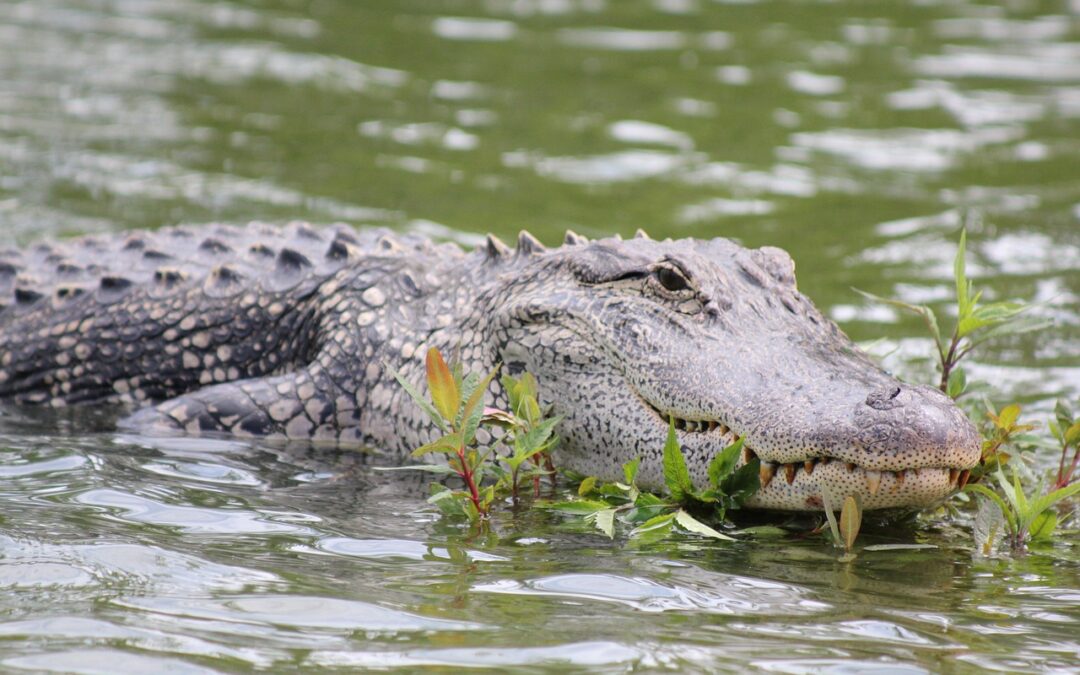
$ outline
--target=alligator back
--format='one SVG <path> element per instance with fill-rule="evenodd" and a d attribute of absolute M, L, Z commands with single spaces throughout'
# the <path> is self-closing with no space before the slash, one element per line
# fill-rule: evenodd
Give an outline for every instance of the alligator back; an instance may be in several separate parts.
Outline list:
<path fill-rule="evenodd" d="M 356 265 L 362 258 L 420 243 L 376 230 L 357 232 L 343 225 L 323 229 L 297 223 L 283 227 L 254 223 L 247 226 L 180 227 L 38 244 L 25 249 L 0 251 L 0 396 L 17 402 L 60 405 L 85 402 L 127 402 L 166 399 L 209 384 L 287 371 L 310 358 L 315 340 L 317 303 L 313 301 L 321 284 L 344 267 Z"/>

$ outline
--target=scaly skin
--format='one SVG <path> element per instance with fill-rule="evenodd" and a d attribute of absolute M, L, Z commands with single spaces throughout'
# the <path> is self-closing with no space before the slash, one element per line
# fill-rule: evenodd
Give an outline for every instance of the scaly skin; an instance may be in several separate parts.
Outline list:
<path fill-rule="evenodd" d="M 746 437 L 743 461 L 759 456 L 765 485 L 749 502 L 750 507 L 820 511 L 825 493 L 837 501 L 858 493 L 865 508 L 924 507 L 948 495 L 980 457 L 977 431 L 949 399 L 933 388 L 903 384 L 879 369 L 796 289 L 792 259 L 776 247 L 749 250 L 723 239 L 654 242 L 645 237 L 588 241 L 570 232 L 562 248 L 548 250 L 523 233 L 514 252 L 494 238 L 469 255 L 454 246 L 383 231 L 252 224 L 246 227 L 179 228 L 34 246 L 0 253 L 0 295 L 11 305 L 0 312 L 0 396 L 24 404 L 128 403 L 144 406 L 122 425 L 143 432 L 285 437 L 370 445 L 403 455 L 432 438 L 435 430 L 392 377 L 394 369 L 420 387 L 425 350 L 434 346 L 481 373 L 501 362 L 510 373 L 531 372 L 541 381 L 541 398 L 563 416 L 558 465 L 605 479 L 618 479 L 624 462 L 642 456 L 639 482 L 648 488 L 662 485 L 661 453 L 669 417 L 674 417 L 693 479 L 704 485 L 709 460 L 738 435 Z M 489 404 L 505 405 L 505 395 L 496 381 L 489 390 Z"/>

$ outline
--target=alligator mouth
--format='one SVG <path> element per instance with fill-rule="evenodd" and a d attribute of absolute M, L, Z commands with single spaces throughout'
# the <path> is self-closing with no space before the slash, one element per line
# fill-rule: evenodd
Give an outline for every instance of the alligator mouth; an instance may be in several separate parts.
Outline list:
<path fill-rule="evenodd" d="M 822 454 L 784 463 L 771 461 L 761 455 L 750 446 L 744 442 L 741 457 L 741 464 L 747 464 L 756 458 L 760 461 L 759 475 L 761 492 L 765 491 L 774 480 L 783 481 L 790 486 L 807 479 L 820 467 L 830 467 L 825 471 L 841 476 L 846 473 L 857 483 L 864 481 L 867 495 L 875 498 L 884 490 L 895 492 L 903 488 L 909 478 L 940 484 L 944 483 L 949 489 L 963 490 L 970 477 L 970 468 L 943 466 L 910 467 L 891 470 L 867 468 L 851 461 Z M 683 433 L 684 438 L 697 437 L 708 437 L 726 445 L 736 442 L 743 436 L 723 422 L 707 419 L 686 419 L 665 413 L 641 396 L 643 402 L 654 412 L 659 420 L 667 427 L 670 417 L 676 430 Z M 806 505 L 820 507 L 824 505 L 808 500 Z"/>

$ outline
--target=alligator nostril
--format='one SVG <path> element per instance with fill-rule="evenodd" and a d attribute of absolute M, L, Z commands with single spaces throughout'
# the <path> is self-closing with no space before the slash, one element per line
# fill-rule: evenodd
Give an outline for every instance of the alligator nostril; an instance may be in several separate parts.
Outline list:
<path fill-rule="evenodd" d="M 887 410 L 896 407 L 901 404 L 894 401 L 900 393 L 900 386 L 893 386 L 884 388 L 870 393 L 867 397 L 865 402 L 868 406 L 877 410 Z"/>

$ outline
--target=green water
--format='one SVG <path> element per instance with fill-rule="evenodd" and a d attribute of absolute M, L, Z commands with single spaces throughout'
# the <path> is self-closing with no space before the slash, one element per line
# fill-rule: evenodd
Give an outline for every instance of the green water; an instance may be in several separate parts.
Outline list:
<path fill-rule="evenodd" d="M 367 1 L 32 0 L 0 3 L 0 245 L 70 234 L 179 223 L 309 220 L 387 225 L 469 243 L 488 230 L 508 238 L 524 227 L 553 244 L 567 227 L 591 236 L 644 228 L 654 236 L 724 236 L 787 248 L 797 261 L 801 288 L 858 340 L 868 341 L 889 367 L 915 381 L 932 377 L 918 322 L 863 302 L 851 286 L 946 308 L 954 243 L 962 221 L 970 223 L 969 268 L 992 297 L 1035 299 L 1056 322 L 1054 329 L 993 345 L 968 370 L 996 401 L 1021 400 L 1032 419 L 1045 422 L 1056 396 L 1080 396 L 1080 2 L 1062 1 L 862 3 L 677 0 L 375 0 Z M 1080 670 L 1080 551 L 1075 530 L 1023 557 L 973 557 L 969 521 L 929 512 L 914 522 L 871 528 L 859 544 L 931 544 L 922 550 L 864 552 L 848 564 L 820 537 L 709 542 L 689 537 L 641 549 L 546 513 L 499 510 L 491 537 L 476 537 L 436 516 L 416 483 L 374 472 L 366 457 L 308 448 L 118 436 L 99 410 L 58 417 L 9 408 L 0 411 L 0 670 L 110 673 L 486 668 L 590 671 L 949 672 Z"/>

